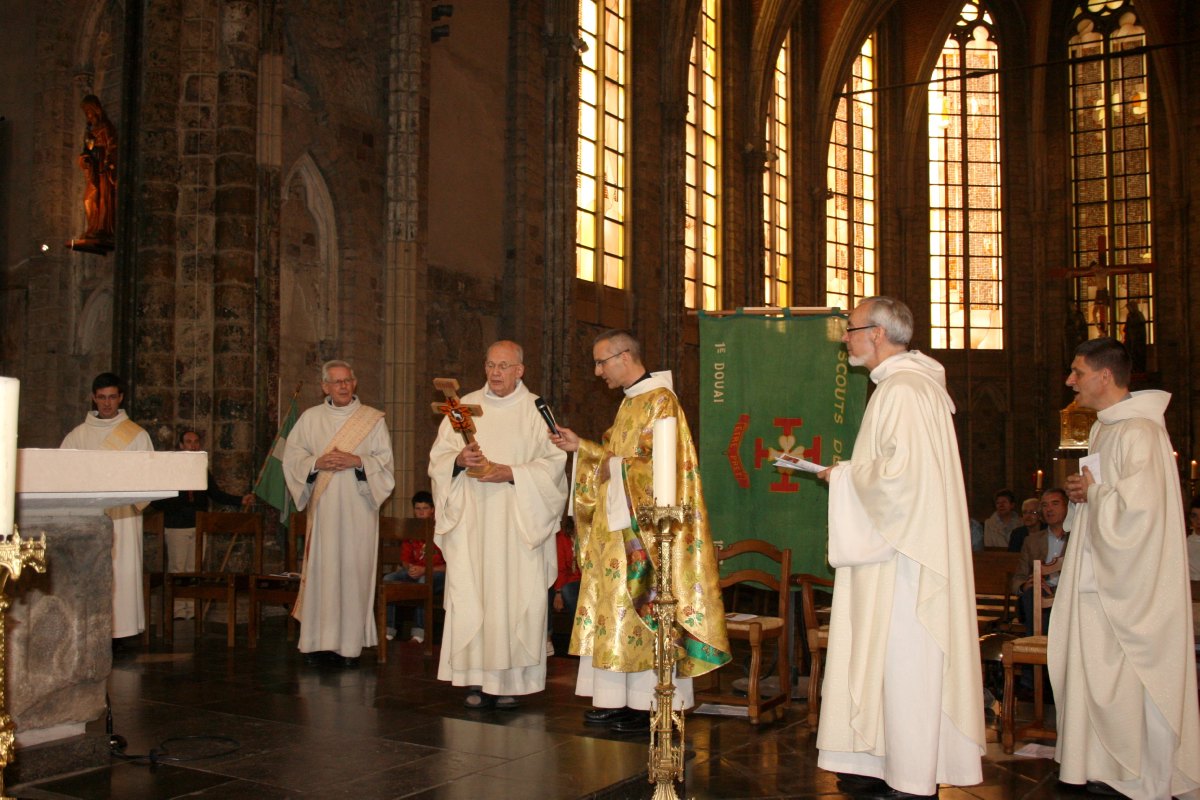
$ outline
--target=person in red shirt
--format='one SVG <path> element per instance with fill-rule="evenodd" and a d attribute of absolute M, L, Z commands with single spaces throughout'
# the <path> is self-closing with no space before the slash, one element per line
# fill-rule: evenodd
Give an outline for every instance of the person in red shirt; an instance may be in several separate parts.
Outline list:
<path fill-rule="evenodd" d="M 570 617 L 574 618 L 580 584 L 581 572 L 576 562 L 574 537 L 575 533 L 574 520 L 570 517 L 565 517 L 561 528 L 556 534 L 558 576 L 550 590 L 550 603 L 555 612 L 566 611 Z M 554 655 L 555 650 L 551 639 L 552 629 L 552 617 L 547 615 L 548 627 L 546 650 L 548 656 Z"/>
<path fill-rule="evenodd" d="M 432 566 L 424 541 L 408 540 L 402 544 L 402 569 L 384 575 L 383 581 L 390 582 L 426 583 L 428 573 L 432 571 L 435 594 L 442 593 L 445 580 L 446 563 L 440 550 L 433 545 Z M 431 492 L 422 490 L 415 493 L 411 500 L 414 517 L 420 519 L 433 519 L 435 512 Z M 424 609 L 419 607 L 415 611 L 414 623 L 411 633 L 412 641 L 422 643 L 424 639 Z M 397 603 L 389 604 L 388 613 L 387 640 L 393 640 L 397 631 Z"/>

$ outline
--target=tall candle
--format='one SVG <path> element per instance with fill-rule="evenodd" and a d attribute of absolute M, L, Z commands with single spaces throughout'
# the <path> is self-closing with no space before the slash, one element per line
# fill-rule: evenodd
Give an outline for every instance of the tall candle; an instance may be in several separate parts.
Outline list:
<path fill-rule="evenodd" d="M 659 506 L 675 506 L 677 502 L 677 462 L 676 455 L 677 433 L 677 420 L 673 417 L 656 420 L 653 427 L 653 450 L 652 454 L 653 472 L 653 492 L 655 504 Z"/>
<path fill-rule="evenodd" d="M 8 377 L 0 377 L 0 537 L 6 538 L 12 534 L 15 514 L 15 485 L 19 380 Z"/>
<path fill-rule="evenodd" d="M 1197 460 L 1193 459 L 1190 464 L 1190 479 L 1194 481 L 1200 478 L 1200 466 L 1198 466 Z"/>
<path fill-rule="evenodd" d="M 1035 488 L 1038 490 L 1043 490 L 1043 483 L 1044 473 L 1042 469 L 1038 469 L 1036 473 L 1036 484 Z"/>

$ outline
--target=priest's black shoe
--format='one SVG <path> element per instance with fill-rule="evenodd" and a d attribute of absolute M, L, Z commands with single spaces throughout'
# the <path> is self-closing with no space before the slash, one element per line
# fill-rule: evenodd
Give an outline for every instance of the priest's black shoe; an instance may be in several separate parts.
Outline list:
<path fill-rule="evenodd" d="M 1087 793 L 1097 795 L 1123 797 L 1122 793 L 1105 783 L 1100 781 L 1093 781 L 1089 780 L 1086 784 L 1086 789 Z"/>
<path fill-rule="evenodd" d="M 889 791 L 890 787 L 881 779 L 875 777 L 850 773 L 842 773 L 837 774 L 839 788 L 852 794 L 859 793 L 880 793 Z"/>
<path fill-rule="evenodd" d="M 360 657 L 344 657 L 338 656 L 337 659 L 339 664 L 344 668 L 356 668 L 360 666 Z"/>
<path fill-rule="evenodd" d="M 602 725 L 607 726 L 619 721 L 632 718 L 636 712 L 626 707 L 618 708 L 597 708 L 586 711 L 584 715 L 585 724 L 594 725 Z"/>
<path fill-rule="evenodd" d="M 303 653 L 303 661 L 308 666 L 321 666 L 327 663 L 328 657 L 332 654 L 328 651 L 312 651 Z"/>
<path fill-rule="evenodd" d="M 928 796 L 911 794 L 895 789 L 879 778 L 851 773 L 836 773 L 838 778 L 838 788 L 856 798 L 871 798 L 871 800 L 903 800 L 904 798 L 937 797 L 937 792 Z"/>
<path fill-rule="evenodd" d="M 628 718 L 622 719 L 612 723 L 609 728 L 613 732 L 625 734 L 648 734 L 650 729 L 650 717 L 648 712 L 631 710 Z"/>

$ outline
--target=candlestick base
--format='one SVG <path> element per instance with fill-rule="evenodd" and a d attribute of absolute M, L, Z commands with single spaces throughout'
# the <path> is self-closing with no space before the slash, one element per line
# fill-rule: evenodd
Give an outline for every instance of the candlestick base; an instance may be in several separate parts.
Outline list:
<path fill-rule="evenodd" d="M 654 800 L 680 800 L 674 784 L 683 779 L 685 743 L 684 714 L 673 711 L 674 683 L 676 598 L 673 583 L 673 563 L 674 525 L 692 516 L 693 506 L 687 504 L 679 506 L 638 506 L 637 513 L 639 525 L 654 532 L 653 543 L 658 556 L 656 568 L 656 597 L 652 602 L 655 621 L 655 666 L 657 682 L 651 714 L 651 727 L 649 749 L 649 781 L 655 785 Z"/>

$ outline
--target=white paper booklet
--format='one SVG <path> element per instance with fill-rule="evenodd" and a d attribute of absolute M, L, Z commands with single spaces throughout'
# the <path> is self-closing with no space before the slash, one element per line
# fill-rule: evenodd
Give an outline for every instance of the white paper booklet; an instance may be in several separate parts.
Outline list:
<path fill-rule="evenodd" d="M 781 453 L 774 463 L 775 466 L 782 467 L 798 471 L 813 473 L 819 473 L 828 468 L 822 465 L 785 453 Z"/>

